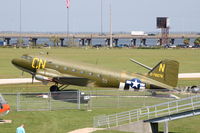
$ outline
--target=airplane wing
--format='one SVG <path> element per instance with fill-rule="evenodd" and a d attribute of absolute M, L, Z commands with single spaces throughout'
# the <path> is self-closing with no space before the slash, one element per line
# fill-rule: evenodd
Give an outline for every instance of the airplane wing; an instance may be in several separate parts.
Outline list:
<path fill-rule="evenodd" d="M 51 81 L 50 82 L 60 83 L 58 84 L 67 85 L 71 85 L 86 86 L 88 84 L 89 80 L 90 79 L 79 77 L 74 77 L 70 75 L 64 75 L 57 71 L 52 69 L 46 69 L 40 70 L 40 69 L 36 71 L 35 76 L 36 79 L 42 81 L 44 84 L 47 80 L 47 82 Z"/>
<path fill-rule="evenodd" d="M 53 77 L 52 80 L 54 82 L 61 84 L 75 85 L 82 86 L 86 86 L 88 83 L 89 79 L 85 78 L 77 77 Z"/>

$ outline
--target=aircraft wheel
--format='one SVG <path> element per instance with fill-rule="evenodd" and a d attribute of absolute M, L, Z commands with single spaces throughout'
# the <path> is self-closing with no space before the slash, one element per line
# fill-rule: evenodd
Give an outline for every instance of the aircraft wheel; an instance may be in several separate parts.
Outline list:
<path fill-rule="evenodd" d="M 154 90 L 152 93 L 152 96 L 156 96 L 157 94 Z"/>
<path fill-rule="evenodd" d="M 59 91 L 59 89 L 57 85 L 52 85 L 50 88 L 50 92 L 54 92 Z"/>

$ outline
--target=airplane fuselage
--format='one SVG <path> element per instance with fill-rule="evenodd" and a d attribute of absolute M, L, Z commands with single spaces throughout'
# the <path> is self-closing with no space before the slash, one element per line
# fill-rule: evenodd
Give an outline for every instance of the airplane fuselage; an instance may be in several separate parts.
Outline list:
<path fill-rule="evenodd" d="M 59 61 L 51 58 L 45 57 L 41 57 L 25 55 L 21 57 L 23 58 L 17 58 L 12 60 L 12 62 L 15 66 L 23 71 L 29 72 L 30 74 L 39 75 L 46 77 L 78 77 L 82 78 L 89 79 L 89 81 L 88 85 L 93 85 L 103 87 L 114 87 L 118 88 L 120 85 L 120 83 L 124 83 L 129 80 L 136 79 L 140 79 L 144 84 L 145 82 L 146 88 L 151 88 L 151 87 L 154 83 L 156 84 L 160 84 L 164 88 L 170 88 L 171 86 L 166 85 L 150 78 L 148 77 L 149 76 L 132 73 L 120 72 L 108 70 L 101 68 L 96 65 L 87 65 L 82 63 L 78 63 L 67 61 Z"/>

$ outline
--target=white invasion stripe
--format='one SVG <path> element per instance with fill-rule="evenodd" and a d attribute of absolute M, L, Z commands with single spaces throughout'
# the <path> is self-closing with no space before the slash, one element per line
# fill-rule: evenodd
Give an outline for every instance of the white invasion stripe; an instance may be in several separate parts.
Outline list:
<path fill-rule="evenodd" d="M 28 83 L 32 83 L 32 78 L 15 78 L 13 79 L 0 79 L 0 84 L 17 84 Z M 35 82 L 39 82 L 41 81 L 35 80 L 34 79 L 34 84 Z"/>
<path fill-rule="evenodd" d="M 178 78 L 192 78 L 190 79 L 195 78 L 200 78 L 200 73 L 179 73 Z"/>

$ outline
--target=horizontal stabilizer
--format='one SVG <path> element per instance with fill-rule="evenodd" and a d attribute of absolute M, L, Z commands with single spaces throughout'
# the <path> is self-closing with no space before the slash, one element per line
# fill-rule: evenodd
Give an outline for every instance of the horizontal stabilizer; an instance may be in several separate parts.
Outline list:
<path fill-rule="evenodd" d="M 139 62 L 135 60 L 130 58 L 131 61 L 145 68 L 149 70 L 150 70 L 154 69 L 150 67 Z"/>

